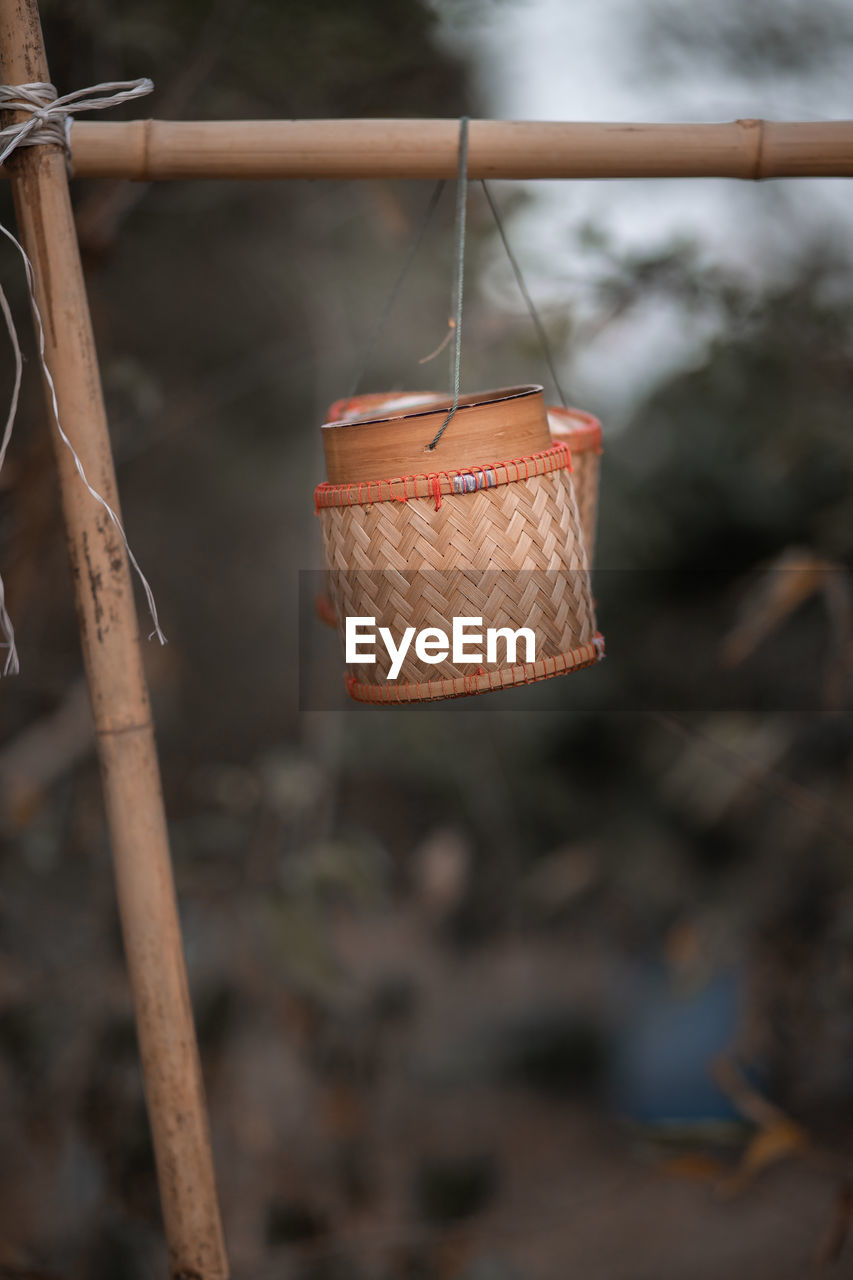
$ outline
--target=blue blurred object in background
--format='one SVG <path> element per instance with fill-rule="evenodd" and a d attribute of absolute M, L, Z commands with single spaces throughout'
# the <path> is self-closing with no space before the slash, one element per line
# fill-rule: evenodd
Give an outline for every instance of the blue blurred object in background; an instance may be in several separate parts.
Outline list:
<path fill-rule="evenodd" d="M 635 1005 L 616 1034 L 611 1075 L 611 1094 L 615 1107 L 627 1117 L 644 1124 L 731 1122 L 743 1119 L 713 1079 L 713 1063 L 721 1055 L 733 1050 L 740 1022 L 744 991 L 744 974 L 739 968 L 722 971 L 700 986 L 687 987 L 661 966 L 654 966 L 639 979 Z"/>

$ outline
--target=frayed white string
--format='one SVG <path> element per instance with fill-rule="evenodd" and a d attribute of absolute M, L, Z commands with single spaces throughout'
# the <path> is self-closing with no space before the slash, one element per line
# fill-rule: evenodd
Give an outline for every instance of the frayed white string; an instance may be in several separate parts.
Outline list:
<path fill-rule="evenodd" d="M 0 304 L 13 350 L 15 361 L 15 377 L 9 410 L 0 446 L 0 471 L 2 469 L 11 437 L 17 410 L 22 376 L 23 359 L 12 314 L 4 291 L 0 285 Z M 14 627 L 5 605 L 5 593 L 2 577 L 0 577 L 0 629 L 5 637 L 4 646 L 7 652 L 2 674 L 5 676 L 19 673 L 19 661 L 15 643 Z"/>
<path fill-rule="evenodd" d="M 52 85 L 40 82 L 16 86 L 0 85 L 0 109 L 29 112 L 27 120 L 0 129 L 0 165 L 17 147 L 49 143 L 62 145 L 68 156 L 71 118 L 67 109 L 73 105 L 76 111 L 105 109 L 151 92 L 153 85 L 148 78 L 130 82 L 108 82 L 59 97 Z M 81 460 L 61 424 L 55 385 L 45 357 L 45 331 L 35 294 L 34 271 L 26 251 L 14 235 L 0 222 L 0 231 L 17 249 L 23 261 L 31 304 L 36 324 L 40 362 L 48 389 L 55 425 L 62 441 L 72 455 L 79 476 L 93 499 L 103 507 L 121 539 L 133 568 L 142 583 L 154 627 L 148 639 L 156 636 L 165 645 L 166 638 L 160 626 L 153 592 L 131 549 L 121 521 L 115 511 L 89 482 Z M 10 408 L 0 445 L 0 469 L 3 464 L 15 421 L 21 383 L 22 365 L 20 346 L 8 302 L 0 287 L 0 304 L 15 355 L 16 373 Z M 20 670 L 13 627 L 6 608 L 3 584 L 0 578 L 0 629 L 4 633 L 7 653 L 2 675 L 15 674 Z"/>
<path fill-rule="evenodd" d="M 67 148 L 71 121 L 70 107 L 78 114 L 83 111 L 104 110 L 151 93 L 154 86 L 149 77 L 131 81 L 106 82 L 59 97 L 53 85 L 45 82 L 35 82 L 19 85 L 0 85 L 0 110 L 28 112 L 28 119 L 0 129 L 0 165 L 17 147 L 51 143 Z"/>

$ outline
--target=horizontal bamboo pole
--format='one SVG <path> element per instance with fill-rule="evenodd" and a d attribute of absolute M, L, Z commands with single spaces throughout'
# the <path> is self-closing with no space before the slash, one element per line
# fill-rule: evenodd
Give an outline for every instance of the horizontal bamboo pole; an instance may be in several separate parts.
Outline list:
<path fill-rule="evenodd" d="M 74 169 L 78 176 L 124 178 L 142 181 L 180 179 L 451 178 L 455 175 L 459 125 L 454 119 L 330 120 L 197 122 L 191 121 L 75 122 L 71 134 Z M 469 131 L 469 171 L 471 178 L 600 178 L 723 177 L 749 179 L 853 175 L 853 121 L 787 123 L 753 120 L 708 124 L 514 122 L 474 120 Z"/>

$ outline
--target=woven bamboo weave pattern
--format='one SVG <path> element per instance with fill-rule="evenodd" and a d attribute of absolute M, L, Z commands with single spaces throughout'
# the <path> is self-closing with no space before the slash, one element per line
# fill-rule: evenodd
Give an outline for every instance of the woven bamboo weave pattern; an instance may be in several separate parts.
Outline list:
<path fill-rule="evenodd" d="M 593 450 L 573 451 L 572 456 L 574 472 L 574 487 L 579 516 L 590 565 L 592 565 L 595 547 L 598 499 L 600 459 L 598 453 Z"/>
<path fill-rule="evenodd" d="M 399 637 L 407 626 L 448 628 L 453 616 L 483 616 L 483 627 L 533 627 L 537 636 L 537 658 L 564 654 L 591 641 L 595 633 L 586 555 L 570 471 L 566 467 L 475 492 L 445 495 L 439 506 L 429 497 L 320 508 L 326 552 L 333 604 L 336 617 L 371 616 Z M 450 661 L 427 667 L 410 653 L 397 677 L 398 682 L 463 677 L 476 670 L 476 664 L 461 668 Z M 359 683 L 372 684 L 387 678 L 391 659 L 377 646 L 375 664 L 360 664 L 347 669 Z"/>
<path fill-rule="evenodd" d="M 602 431 L 600 423 L 591 415 L 577 409 L 566 409 L 560 406 L 549 406 L 547 410 L 552 441 L 565 443 L 571 452 L 574 475 L 574 489 L 590 566 L 594 563 L 599 485 L 600 457 L 602 450 Z"/>
<path fill-rule="evenodd" d="M 592 415 L 579 410 L 547 405 L 548 422 L 553 441 L 565 444 L 570 450 L 573 469 L 575 494 L 590 567 L 593 563 L 596 534 L 602 432 L 600 423 Z M 441 393 L 418 392 L 406 393 L 383 392 L 363 395 L 335 402 L 327 413 L 328 420 L 347 419 L 362 414 L 398 407 L 409 407 L 441 400 Z M 319 499 L 320 505 L 338 505 L 344 500 L 358 500 L 359 490 L 372 499 L 386 488 L 394 495 L 408 496 L 415 491 L 415 478 L 386 482 L 384 487 L 362 485 L 347 487 L 342 494 L 332 486 L 324 487 Z M 421 493 L 428 490 L 428 477 L 419 477 Z"/>

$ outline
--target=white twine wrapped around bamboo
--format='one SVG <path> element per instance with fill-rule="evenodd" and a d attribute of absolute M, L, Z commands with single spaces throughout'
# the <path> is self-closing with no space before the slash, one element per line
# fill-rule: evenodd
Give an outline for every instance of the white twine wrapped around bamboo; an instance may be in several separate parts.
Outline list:
<path fill-rule="evenodd" d="M 25 118 L 4 127 L 0 132 L 0 167 L 18 148 L 39 145 L 60 145 L 70 163 L 71 106 L 77 112 L 107 109 L 152 92 L 153 84 L 149 78 L 134 81 L 108 82 L 59 97 L 53 85 L 43 82 L 0 86 L 0 110 L 26 113 Z M 119 516 L 89 481 L 81 459 L 62 426 L 54 381 L 46 360 L 44 324 L 36 298 L 32 264 L 23 246 L 7 228 L 0 223 L 0 232 L 17 249 L 24 266 L 27 286 L 36 327 L 39 359 L 46 384 L 55 425 L 62 442 L 72 455 L 78 475 L 93 499 L 102 506 L 121 539 L 129 559 L 143 587 L 154 627 L 153 633 L 164 645 L 166 638 L 160 626 L 153 592 L 132 551 Z M 9 410 L 0 443 L 0 470 L 3 465 L 11 439 L 18 407 L 22 369 L 21 350 L 12 314 L 5 293 L 0 285 L 0 305 L 13 350 L 16 370 Z M 7 650 L 2 675 L 18 674 L 19 667 L 14 628 L 6 607 L 3 583 L 0 577 L 0 629 L 4 637 L 3 646 Z"/>

